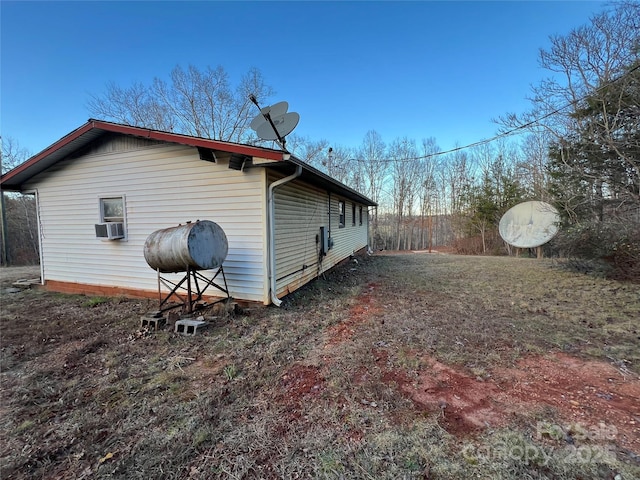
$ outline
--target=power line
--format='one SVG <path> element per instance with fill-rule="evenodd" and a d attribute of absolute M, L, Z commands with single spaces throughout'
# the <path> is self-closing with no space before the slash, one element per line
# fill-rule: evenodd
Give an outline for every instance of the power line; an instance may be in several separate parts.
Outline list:
<path fill-rule="evenodd" d="M 530 127 L 570 107 L 575 105 L 580 102 L 612 85 L 628 76 L 640 68 L 640 63 L 617 78 L 595 89 L 593 93 L 586 94 L 579 98 L 571 101 L 563 106 L 556 109 L 542 116 L 524 124 L 502 133 L 496 135 L 488 139 L 484 139 L 464 146 L 456 147 L 452 149 L 414 157 L 410 157 L 399 159 L 389 160 L 379 160 L 385 162 L 422 160 L 448 154 L 486 144 L 511 135 L 519 131 Z M 360 162 L 364 162 L 367 160 L 359 159 L 348 159 Z"/>

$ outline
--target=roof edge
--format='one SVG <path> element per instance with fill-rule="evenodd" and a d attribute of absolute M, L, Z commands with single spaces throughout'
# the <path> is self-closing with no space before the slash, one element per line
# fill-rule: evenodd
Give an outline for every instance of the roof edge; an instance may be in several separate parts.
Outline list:
<path fill-rule="evenodd" d="M 288 162 L 299 165 L 314 175 L 319 177 L 336 186 L 337 190 L 341 190 L 345 192 L 351 197 L 356 197 L 360 202 L 370 206 L 378 206 L 378 203 L 374 201 L 352 188 L 344 184 L 336 179 L 312 166 L 292 155 Z"/>
<path fill-rule="evenodd" d="M 24 162 L 0 177 L 0 185 L 10 180 L 17 175 L 28 169 L 36 164 L 44 158 L 88 131 L 92 128 L 91 119 L 90 121 L 79 127 L 66 135 L 37 154 L 31 157 Z"/>
<path fill-rule="evenodd" d="M 7 190 L 19 190 L 19 185 L 11 185 L 7 188 L 6 183 L 11 181 L 15 177 L 33 168 L 34 173 L 21 181 L 20 185 L 41 171 L 35 168 L 38 163 L 88 132 L 95 129 L 107 132 L 118 133 L 185 145 L 220 150 L 250 156 L 255 156 L 271 160 L 284 161 L 289 158 L 289 154 L 284 151 L 261 147 L 203 138 L 169 132 L 165 132 L 142 127 L 132 126 L 104 121 L 90 118 L 85 124 L 72 131 L 40 152 L 0 177 L 0 184 Z"/>
<path fill-rule="evenodd" d="M 5 191 L 20 191 L 23 185 L 36 175 L 46 170 L 56 163 L 64 158 L 72 151 L 76 151 L 79 147 L 71 146 L 69 152 L 64 152 L 64 147 L 92 131 L 96 130 L 134 136 L 171 143 L 224 151 L 237 154 L 277 161 L 278 163 L 298 165 L 327 184 L 333 185 L 337 191 L 341 191 L 349 196 L 370 206 L 378 206 L 375 202 L 355 190 L 285 151 L 262 147 L 203 138 L 140 127 L 121 124 L 90 118 L 85 124 L 77 128 L 29 159 L 0 177 L 0 188 Z M 57 151 L 60 158 L 56 158 Z"/>

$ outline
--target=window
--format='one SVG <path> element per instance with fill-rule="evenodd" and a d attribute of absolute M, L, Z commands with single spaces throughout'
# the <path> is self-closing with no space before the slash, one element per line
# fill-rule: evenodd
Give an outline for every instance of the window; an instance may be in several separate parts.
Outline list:
<path fill-rule="evenodd" d="M 96 238 L 103 240 L 119 240 L 124 239 L 126 242 L 126 219 L 125 196 L 105 196 L 103 197 L 98 197 L 99 205 L 99 215 L 100 223 L 94 224 Z"/>
<path fill-rule="evenodd" d="M 355 203 L 352 203 L 352 226 L 355 226 L 356 224 L 356 207 Z"/>
<path fill-rule="evenodd" d="M 339 228 L 344 228 L 345 226 L 345 202 L 341 200 L 338 202 L 339 210 Z"/>
<path fill-rule="evenodd" d="M 361 205 L 359 208 L 359 225 L 363 225 L 363 208 Z"/>
<path fill-rule="evenodd" d="M 99 199 L 100 203 L 100 222 L 124 222 L 125 215 L 124 200 L 123 195 L 118 197 L 103 197 Z"/>

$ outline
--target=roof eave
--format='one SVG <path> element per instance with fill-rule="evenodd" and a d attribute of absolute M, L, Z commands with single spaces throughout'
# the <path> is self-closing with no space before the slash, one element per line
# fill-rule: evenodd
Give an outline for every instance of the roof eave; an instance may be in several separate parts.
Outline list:
<path fill-rule="evenodd" d="M 22 186 L 34 176 L 45 170 L 72 152 L 72 149 L 60 158 L 51 157 L 56 153 L 64 152 L 64 148 L 93 131 L 118 133 L 167 142 L 224 151 L 237 154 L 263 158 L 268 160 L 283 161 L 289 157 L 288 153 L 278 150 L 207 139 L 138 127 L 112 123 L 93 119 L 89 119 L 87 123 L 66 135 L 42 151 L 15 168 L 0 177 L 0 189 L 10 191 L 20 191 Z"/>
<path fill-rule="evenodd" d="M 330 176 L 299 159 L 293 156 L 291 156 L 288 162 L 293 164 L 302 166 L 304 170 L 308 171 L 312 175 L 321 179 L 325 183 L 333 186 L 333 190 L 337 193 L 341 194 L 346 197 L 357 201 L 365 205 L 376 207 L 378 204 L 364 195 L 342 183 Z"/>
<path fill-rule="evenodd" d="M 65 136 L 28 160 L 0 177 L 0 189 L 6 191 L 21 191 L 24 184 L 36 175 L 44 171 L 105 132 L 111 132 L 151 139 L 160 141 L 216 150 L 274 161 L 285 164 L 301 165 L 316 180 L 312 183 L 319 183 L 349 198 L 369 206 L 377 206 L 377 203 L 331 177 L 284 151 L 254 146 L 208 139 L 114 123 L 93 119 L 89 119 L 85 124 Z M 263 166 L 274 166 L 267 164 Z"/>

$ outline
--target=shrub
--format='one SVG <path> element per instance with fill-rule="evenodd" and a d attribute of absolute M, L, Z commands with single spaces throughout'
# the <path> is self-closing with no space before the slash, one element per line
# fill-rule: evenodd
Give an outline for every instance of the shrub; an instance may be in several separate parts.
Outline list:
<path fill-rule="evenodd" d="M 604 262 L 608 268 L 603 269 L 602 266 L 594 270 L 606 271 L 606 276 L 617 279 L 640 282 L 640 226 L 631 222 L 622 222 L 618 221 L 604 222 L 595 221 L 577 223 L 562 230 L 554 240 L 553 245 L 560 255 L 569 259 L 571 264 L 583 266 L 586 262 L 590 264 Z"/>

